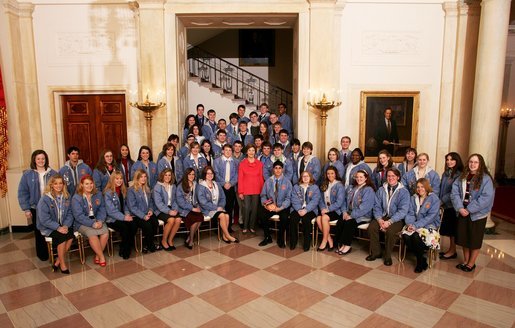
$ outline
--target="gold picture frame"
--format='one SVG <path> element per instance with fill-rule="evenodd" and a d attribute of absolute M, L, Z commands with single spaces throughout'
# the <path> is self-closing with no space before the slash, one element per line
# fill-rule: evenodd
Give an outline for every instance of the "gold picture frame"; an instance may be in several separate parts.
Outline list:
<path fill-rule="evenodd" d="M 416 148 L 417 144 L 418 128 L 418 115 L 420 100 L 420 91 L 362 91 L 360 105 L 360 127 L 359 144 L 365 156 L 365 162 L 376 162 L 378 152 L 383 149 L 387 149 L 391 153 L 394 162 L 400 162 L 403 160 L 406 148 L 411 147 Z M 393 141 L 388 145 L 384 145 L 382 140 L 376 139 L 384 139 L 384 132 L 386 128 L 386 122 L 384 114 L 386 108 L 391 108 L 392 112 L 389 131 L 389 136 L 391 136 Z"/>

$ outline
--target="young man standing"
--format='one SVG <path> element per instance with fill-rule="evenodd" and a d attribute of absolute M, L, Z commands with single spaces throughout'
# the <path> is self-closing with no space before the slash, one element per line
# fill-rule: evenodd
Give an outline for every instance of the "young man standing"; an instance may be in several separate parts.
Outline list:
<path fill-rule="evenodd" d="M 67 186 L 67 190 L 72 197 L 75 194 L 77 185 L 79 184 L 81 179 L 84 175 L 88 175 L 92 176 L 92 171 L 90 167 L 86 164 L 79 158 L 80 154 L 79 148 L 75 146 L 70 146 L 67 151 L 67 155 L 69 160 L 65 162 L 64 166 L 59 170 L 59 173 L 63 178 Z"/>
<path fill-rule="evenodd" d="M 216 114 L 215 110 L 211 109 L 207 112 L 208 119 L 202 127 L 202 134 L 207 140 L 211 140 L 217 129 Z"/>
<path fill-rule="evenodd" d="M 242 122 L 248 123 L 250 120 L 249 118 L 245 116 L 245 112 L 246 108 L 244 105 L 240 105 L 237 107 L 238 121 L 239 123 Z"/>
<path fill-rule="evenodd" d="M 287 114 L 286 113 L 287 108 L 285 104 L 281 102 L 278 106 L 279 116 L 278 120 L 282 123 L 282 128 L 287 130 L 290 136 L 293 136 L 293 126 L 291 117 Z"/>
<path fill-rule="evenodd" d="M 340 151 L 340 159 L 342 162 L 344 166 L 350 162 L 350 157 L 352 150 L 350 149 L 351 139 L 349 136 L 343 136 L 341 139 L 341 145 L 342 149 Z"/>
<path fill-rule="evenodd" d="M 266 180 L 260 195 L 263 214 L 258 216 L 262 219 L 262 224 L 264 232 L 264 240 L 258 244 L 261 246 L 265 246 L 273 242 L 270 232 L 270 223 L 269 219 L 274 215 L 279 215 L 280 220 L 277 244 L 281 248 L 285 248 L 284 234 L 288 227 L 292 187 L 291 181 L 283 175 L 283 168 L 284 164 L 280 161 L 276 161 L 273 165 L 273 176 L 272 176 Z"/>

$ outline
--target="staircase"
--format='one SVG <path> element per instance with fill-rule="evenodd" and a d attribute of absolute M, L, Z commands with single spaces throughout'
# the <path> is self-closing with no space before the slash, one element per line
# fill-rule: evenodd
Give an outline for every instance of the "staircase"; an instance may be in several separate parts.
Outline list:
<path fill-rule="evenodd" d="M 188 49 L 189 79 L 204 87 L 209 88 L 211 91 L 219 94 L 223 97 L 231 100 L 236 104 L 244 104 L 249 109 L 254 110 L 262 103 L 267 103 L 272 110 L 276 108 L 279 103 L 285 103 L 288 108 L 292 108 L 292 93 L 274 85 L 263 79 L 241 68 L 198 47 L 194 46 Z"/>

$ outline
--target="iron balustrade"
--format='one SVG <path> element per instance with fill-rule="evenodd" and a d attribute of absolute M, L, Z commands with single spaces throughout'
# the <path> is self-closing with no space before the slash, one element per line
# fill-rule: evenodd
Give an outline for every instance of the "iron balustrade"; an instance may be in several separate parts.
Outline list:
<path fill-rule="evenodd" d="M 234 94 L 236 99 L 243 99 L 250 110 L 258 109 L 259 104 L 263 103 L 267 103 L 271 110 L 277 109 L 279 103 L 285 103 L 290 110 L 292 107 L 292 93 L 277 86 L 271 84 L 267 81 L 239 67 L 200 48 L 193 46 L 188 51 L 188 63 L 190 76 L 200 77 L 201 82 L 210 83 L 213 87 L 223 89 L 223 93 L 230 93 Z"/>

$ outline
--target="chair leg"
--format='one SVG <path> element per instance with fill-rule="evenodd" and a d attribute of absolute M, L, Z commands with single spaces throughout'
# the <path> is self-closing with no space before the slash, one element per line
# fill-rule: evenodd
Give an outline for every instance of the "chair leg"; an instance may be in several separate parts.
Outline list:
<path fill-rule="evenodd" d="M 79 250 L 79 255 L 81 264 L 85 264 L 85 257 L 84 244 L 82 236 L 78 236 L 80 237 L 77 237 L 77 241 Z"/>
<path fill-rule="evenodd" d="M 108 256 L 111 257 L 112 257 L 114 252 L 113 241 L 113 234 L 111 230 L 108 230 L 108 241 L 106 249 L 107 247 Z"/>
<path fill-rule="evenodd" d="M 54 265 L 54 259 L 53 246 L 52 242 L 47 242 L 47 246 L 49 255 L 49 259 L 52 266 Z"/>

